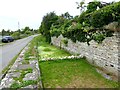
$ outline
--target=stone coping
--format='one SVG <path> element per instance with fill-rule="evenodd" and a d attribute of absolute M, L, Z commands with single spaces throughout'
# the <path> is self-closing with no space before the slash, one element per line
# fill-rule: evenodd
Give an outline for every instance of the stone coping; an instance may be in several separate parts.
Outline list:
<path fill-rule="evenodd" d="M 40 60 L 42 61 L 46 61 L 55 60 L 59 59 L 58 60 L 71 59 L 77 59 L 85 57 L 81 55 L 75 56 L 76 55 L 72 55 L 70 56 L 61 57 L 51 58 L 44 58 Z"/>

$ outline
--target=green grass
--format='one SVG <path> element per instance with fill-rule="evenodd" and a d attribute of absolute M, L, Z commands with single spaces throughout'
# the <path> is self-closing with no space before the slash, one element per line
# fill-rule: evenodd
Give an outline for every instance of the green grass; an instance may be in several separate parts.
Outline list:
<path fill-rule="evenodd" d="M 118 86 L 117 82 L 112 81 L 105 79 L 102 75 L 97 72 L 95 67 L 89 64 L 85 58 L 81 58 L 83 59 L 75 59 L 65 60 L 47 61 L 40 61 L 39 63 L 39 67 L 41 68 L 43 84 L 45 88 L 61 88 L 59 87 L 66 88 L 111 88 L 118 87 Z M 49 44 L 45 42 L 44 36 L 43 38 L 42 36 L 39 38 L 43 39 L 39 42 L 38 47 L 39 55 L 39 59 L 48 58 L 53 58 L 60 57 L 69 56 L 71 55 L 67 52 Z"/>
<path fill-rule="evenodd" d="M 31 85 L 37 84 L 37 81 L 33 80 L 29 80 L 27 81 L 22 81 L 22 83 L 20 83 L 14 82 L 10 87 L 10 88 L 19 89 L 26 86 Z"/>
<path fill-rule="evenodd" d="M 42 61 L 40 62 L 40 66 L 42 73 L 42 77 L 43 83 L 45 88 L 61 88 L 59 87 L 64 88 L 111 88 L 118 87 L 118 86 L 117 82 L 111 81 L 104 78 L 101 74 L 97 73 L 95 68 L 91 65 L 84 59 L 76 59 L 72 60 L 73 59 L 69 60 L 65 60 L 49 61 Z"/>
<path fill-rule="evenodd" d="M 31 41 L 29 46 L 27 47 L 29 47 L 27 51 L 25 52 L 24 57 L 24 61 L 22 61 L 22 64 L 29 64 L 29 60 L 31 60 L 29 57 L 32 56 L 36 57 L 34 58 L 32 60 L 34 59 L 34 61 L 37 57 L 37 53 L 38 55 L 37 49 L 34 47 L 37 47 L 38 44 L 41 40 L 41 35 L 36 36 L 32 41 Z"/>
<path fill-rule="evenodd" d="M 68 56 L 72 55 L 64 50 L 62 50 L 58 48 L 47 43 L 44 43 L 42 44 L 38 47 L 39 53 L 41 59 L 46 58 L 53 58 L 60 57 Z"/>
<path fill-rule="evenodd" d="M 25 77 L 26 74 L 34 72 L 33 71 L 33 69 L 29 68 L 27 69 L 19 70 L 16 72 L 20 72 L 20 74 L 21 72 L 20 77 L 14 77 L 12 78 L 16 81 L 22 82 L 24 77 Z"/>
<path fill-rule="evenodd" d="M 39 41 L 37 38 L 37 43 L 39 55 L 39 59 L 48 58 L 53 58 L 60 57 L 69 56 L 72 55 L 64 50 L 59 49 L 59 48 L 49 44 L 50 43 L 47 43 L 45 39 L 41 34 L 39 37 Z"/>

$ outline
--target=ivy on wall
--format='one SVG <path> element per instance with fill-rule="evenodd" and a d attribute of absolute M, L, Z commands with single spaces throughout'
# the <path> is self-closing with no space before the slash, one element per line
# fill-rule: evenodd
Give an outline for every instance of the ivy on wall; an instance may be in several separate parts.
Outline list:
<path fill-rule="evenodd" d="M 55 16 L 55 15 L 53 16 L 57 18 L 54 19 L 54 22 L 50 23 L 49 30 L 46 30 L 49 31 L 49 36 L 48 38 L 53 37 L 51 36 L 55 36 L 57 37 L 61 34 L 65 37 L 72 40 L 74 42 L 78 41 L 83 42 L 87 42 L 89 46 L 89 42 L 92 40 L 94 40 L 99 43 L 103 43 L 101 42 L 107 37 L 113 36 L 112 35 L 114 31 L 109 30 L 104 28 L 104 26 L 109 24 L 110 23 L 114 22 L 118 22 L 118 25 L 120 25 L 120 2 L 113 3 L 106 5 L 104 5 L 99 2 L 95 2 L 97 1 L 93 2 L 90 2 L 87 7 L 86 11 L 82 12 L 80 16 L 77 16 L 73 18 L 69 18 L 71 17 L 68 12 L 59 16 Z M 46 29 L 41 28 L 40 31 L 44 30 Z M 99 7 L 99 9 L 96 8 Z M 44 34 L 46 35 L 48 35 L 48 34 Z M 46 23 L 48 22 L 47 20 Z M 43 32 L 44 33 L 45 33 L 45 31 Z M 53 22 L 53 19 L 52 20 Z"/>

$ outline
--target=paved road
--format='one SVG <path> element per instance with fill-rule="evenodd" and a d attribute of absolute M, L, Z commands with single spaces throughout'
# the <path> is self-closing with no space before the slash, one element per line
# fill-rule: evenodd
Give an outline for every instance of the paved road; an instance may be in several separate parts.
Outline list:
<path fill-rule="evenodd" d="M 30 36 L 26 38 L 18 40 L 6 45 L 2 46 L 0 46 L 0 72 L 4 69 L 15 56 L 29 43 L 36 35 L 32 36 Z"/>

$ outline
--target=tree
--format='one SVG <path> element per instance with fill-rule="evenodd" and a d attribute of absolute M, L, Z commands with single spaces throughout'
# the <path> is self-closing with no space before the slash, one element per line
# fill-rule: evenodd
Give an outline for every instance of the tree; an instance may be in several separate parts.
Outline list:
<path fill-rule="evenodd" d="M 46 41 L 50 43 L 51 42 L 50 29 L 51 25 L 55 23 L 58 19 L 58 16 L 53 12 L 48 13 L 45 17 L 44 15 L 43 19 L 41 23 L 41 26 L 39 28 L 40 33 L 44 35 L 46 37 Z"/>
<path fill-rule="evenodd" d="M 106 6 L 114 3 L 114 2 L 109 3 L 97 1 L 91 1 L 93 2 L 89 2 L 87 6 L 87 11 L 85 12 L 89 13 L 94 11 L 100 8 L 102 8 Z"/>
<path fill-rule="evenodd" d="M 89 13 L 94 11 L 98 9 L 96 8 L 99 8 L 101 6 L 101 2 L 97 1 L 92 1 L 94 2 L 89 2 L 87 6 L 87 11 L 85 12 Z"/>
<path fill-rule="evenodd" d="M 84 11 L 86 6 L 85 5 L 85 0 L 82 0 L 80 3 L 76 2 L 77 6 L 78 4 L 77 9 L 80 9 L 80 14 Z"/>
<path fill-rule="evenodd" d="M 72 16 L 67 12 L 61 15 L 61 16 L 66 19 L 72 19 L 74 17 Z"/>
<path fill-rule="evenodd" d="M 6 32 L 3 28 L 2 30 L 2 35 L 3 37 L 6 33 Z"/>
<path fill-rule="evenodd" d="M 21 33 L 24 34 L 25 34 L 26 31 L 30 31 L 30 29 L 27 25 L 24 29 L 22 29 Z"/>
<path fill-rule="evenodd" d="M 9 30 L 5 31 L 7 30 L 2 29 L 2 36 L 4 36 L 11 35 L 11 31 Z"/>
<path fill-rule="evenodd" d="M 18 40 L 16 39 L 20 39 L 20 33 L 18 32 L 14 32 L 11 36 L 15 39 Z"/>
<path fill-rule="evenodd" d="M 25 33 L 27 35 L 31 35 L 32 33 L 32 32 L 27 30 Z"/>

